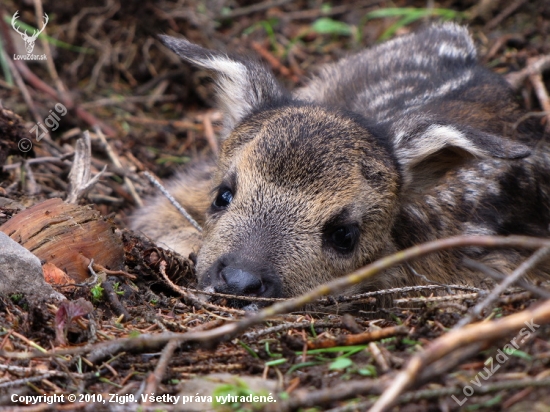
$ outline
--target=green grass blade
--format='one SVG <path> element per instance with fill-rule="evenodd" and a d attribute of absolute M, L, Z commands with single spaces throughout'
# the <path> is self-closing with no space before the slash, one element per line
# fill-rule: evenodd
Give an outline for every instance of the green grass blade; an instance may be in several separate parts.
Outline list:
<path fill-rule="evenodd" d="M 1 36 L 0 39 L 0 66 L 4 75 L 5 80 L 8 85 L 13 86 L 14 84 L 12 74 L 8 63 L 5 58 L 6 54 L 8 53 L 3 53 L 4 49 L 3 48 L 3 44 Z"/>
<path fill-rule="evenodd" d="M 315 349 L 308 350 L 307 353 L 309 355 L 320 354 L 331 353 L 344 352 L 348 352 L 357 351 L 353 353 L 355 353 L 368 347 L 368 345 L 352 345 L 348 346 L 340 346 L 327 348 Z M 303 354 L 303 351 L 296 351 L 295 354 L 299 355 Z"/>
<path fill-rule="evenodd" d="M 349 36 L 353 34 L 353 30 L 351 26 L 343 22 L 337 21 L 328 17 L 320 18 L 313 23 L 311 27 L 314 32 L 321 34 L 327 34 L 338 35 Z"/>

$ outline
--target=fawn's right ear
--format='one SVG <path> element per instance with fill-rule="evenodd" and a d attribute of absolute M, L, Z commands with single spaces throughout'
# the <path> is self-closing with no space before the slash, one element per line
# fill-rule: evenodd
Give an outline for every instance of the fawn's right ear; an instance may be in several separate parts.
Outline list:
<path fill-rule="evenodd" d="M 186 61 L 198 67 L 211 71 L 216 85 L 219 104 L 225 115 L 225 127 L 227 132 L 234 128 L 243 118 L 259 107 L 282 98 L 287 94 L 278 83 L 271 72 L 259 62 L 238 57 L 230 57 L 223 53 L 206 49 L 183 39 L 162 35 L 160 38 L 164 44 Z"/>
<path fill-rule="evenodd" d="M 402 168 L 404 177 L 404 186 L 408 187 L 413 183 L 433 181 L 444 172 L 460 162 L 469 158 L 494 158 L 511 160 L 525 158 L 531 154 L 531 149 L 522 143 L 500 135 L 488 133 L 478 129 L 463 125 L 447 124 L 443 121 L 439 122 L 435 121 L 429 125 L 421 125 L 415 129 L 411 127 L 408 133 L 402 133 L 397 136 L 394 143 L 395 154 Z"/>

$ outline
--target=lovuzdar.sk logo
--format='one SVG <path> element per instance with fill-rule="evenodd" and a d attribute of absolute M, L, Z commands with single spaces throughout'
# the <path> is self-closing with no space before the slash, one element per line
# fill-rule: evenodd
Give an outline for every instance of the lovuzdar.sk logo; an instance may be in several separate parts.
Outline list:
<path fill-rule="evenodd" d="M 44 30 L 49 20 L 48 15 L 44 13 L 43 21 L 43 25 L 40 30 L 36 29 L 26 29 L 22 28 L 22 24 L 17 22 L 19 15 L 18 16 L 19 11 L 16 11 L 12 18 L 12 26 L 17 33 L 20 34 L 25 43 L 25 46 L 27 53 L 26 55 L 20 55 L 14 54 L 14 60 L 46 60 L 46 54 L 38 55 L 33 54 L 34 49 L 36 40 L 38 37 Z M 27 33 L 29 30 L 33 30 L 32 36 Z"/>

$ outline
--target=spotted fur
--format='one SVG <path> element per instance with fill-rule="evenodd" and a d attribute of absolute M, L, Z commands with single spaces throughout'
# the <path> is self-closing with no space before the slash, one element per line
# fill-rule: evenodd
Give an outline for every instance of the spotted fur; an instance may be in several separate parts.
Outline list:
<path fill-rule="evenodd" d="M 202 245 L 198 235 L 164 198 L 156 198 L 134 215 L 131 226 L 183 253 L 199 249 L 197 272 L 201 288 L 230 293 L 277 297 L 298 295 L 393 252 L 426 241 L 457 235 L 519 234 L 550 236 L 550 155 L 542 128 L 534 119 L 516 123 L 522 115 L 505 80 L 478 65 L 475 47 L 465 28 L 452 24 L 441 24 L 403 36 L 324 67 L 304 87 L 292 93 L 285 91 L 259 62 L 203 49 L 184 40 L 164 36 L 162 41 L 186 61 L 211 71 L 218 87 L 219 102 L 226 115 L 226 134 L 217 163 L 203 165 L 176 178 L 171 187 L 173 194 L 204 226 Z M 460 264 L 465 256 L 475 258 L 507 274 L 525 257 L 520 251 L 488 251 L 477 247 L 438 253 L 389 270 L 362 285 L 351 288 L 346 293 L 423 283 L 414 271 L 436 282 L 479 284 L 483 279 Z M 548 264 L 531 275 L 549 275 Z"/>

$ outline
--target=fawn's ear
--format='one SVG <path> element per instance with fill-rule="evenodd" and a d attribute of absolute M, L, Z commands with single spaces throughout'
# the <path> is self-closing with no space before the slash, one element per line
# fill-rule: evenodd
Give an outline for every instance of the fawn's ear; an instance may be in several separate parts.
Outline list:
<path fill-rule="evenodd" d="M 246 116 L 259 107 L 283 98 L 287 94 L 278 83 L 271 72 L 259 62 L 237 56 L 231 57 L 223 53 L 206 49 L 184 39 L 161 35 L 160 38 L 165 45 L 177 54 L 185 61 L 204 69 L 211 71 L 216 85 L 220 108 L 225 112 L 225 127 L 227 133 Z"/>
<path fill-rule="evenodd" d="M 432 124 L 426 127 L 421 127 L 410 133 L 397 135 L 394 142 L 394 148 L 397 159 L 403 171 L 405 185 L 414 182 L 422 182 L 427 183 L 462 162 L 473 157 L 480 158 L 520 159 L 531 155 L 531 149 L 523 144 L 505 137 L 489 133 L 467 126 L 444 124 Z"/>

